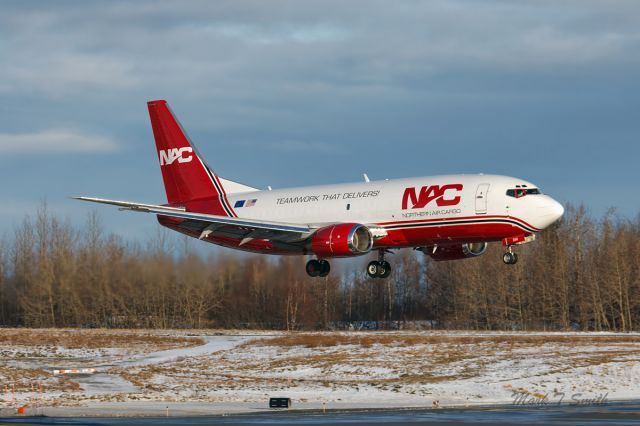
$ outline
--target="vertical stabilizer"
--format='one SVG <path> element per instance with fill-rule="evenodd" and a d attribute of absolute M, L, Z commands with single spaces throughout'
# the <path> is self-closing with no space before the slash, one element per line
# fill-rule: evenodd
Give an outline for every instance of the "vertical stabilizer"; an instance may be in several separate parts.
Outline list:
<path fill-rule="evenodd" d="M 226 199 L 226 193 L 219 179 L 210 169 L 203 160 L 169 107 L 165 100 L 148 101 L 148 108 L 164 184 L 169 204 L 175 205 L 198 206 L 198 210 L 205 213 L 227 216 L 235 216 L 234 212 Z"/>

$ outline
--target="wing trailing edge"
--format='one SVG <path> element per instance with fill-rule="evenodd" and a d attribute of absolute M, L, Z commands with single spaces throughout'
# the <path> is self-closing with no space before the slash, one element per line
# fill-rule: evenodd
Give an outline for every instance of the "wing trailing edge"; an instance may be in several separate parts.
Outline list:
<path fill-rule="evenodd" d="M 214 224 L 227 225 L 259 230 L 259 229 L 296 234 L 305 237 L 312 234 L 315 230 L 307 225 L 299 224 L 266 221 L 251 219 L 245 219 L 186 211 L 186 209 L 166 206 L 107 199 L 81 196 L 82 197 L 70 197 L 78 200 L 118 206 L 121 210 L 125 210 L 148 213 L 153 213 L 164 216 L 201 221 Z"/>

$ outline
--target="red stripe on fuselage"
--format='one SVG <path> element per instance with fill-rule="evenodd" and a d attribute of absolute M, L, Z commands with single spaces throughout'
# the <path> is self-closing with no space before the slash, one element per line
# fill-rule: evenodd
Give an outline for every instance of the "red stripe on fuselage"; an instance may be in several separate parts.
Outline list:
<path fill-rule="evenodd" d="M 446 244 L 472 242 L 484 242 L 501 241 L 503 238 L 520 235 L 530 232 L 513 224 L 498 222 L 490 222 L 488 223 L 479 223 L 457 224 L 439 226 L 396 229 L 388 230 L 386 236 L 375 241 L 373 247 L 412 247 L 427 246 L 437 244 Z"/>
<path fill-rule="evenodd" d="M 381 222 L 376 224 L 383 227 L 391 227 L 395 225 L 405 225 L 425 223 L 429 223 L 444 222 L 460 220 L 489 219 L 493 219 L 512 220 L 521 223 L 527 227 L 535 231 L 540 231 L 540 229 L 531 225 L 525 221 L 516 217 L 512 216 L 507 216 L 495 215 L 491 216 L 483 215 L 478 215 L 474 216 L 453 217 L 443 218 L 429 219 L 409 220 L 403 221 Z"/>

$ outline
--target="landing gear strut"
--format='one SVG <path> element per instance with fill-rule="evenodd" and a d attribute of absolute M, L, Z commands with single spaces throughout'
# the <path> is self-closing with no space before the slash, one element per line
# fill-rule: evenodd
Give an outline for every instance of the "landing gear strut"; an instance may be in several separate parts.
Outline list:
<path fill-rule="evenodd" d="M 512 252 L 512 247 L 508 245 L 507 250 L 508 251 L 503 254 L 503 262 L 506 264 L 512 265 L 517 263 L 518 259 L 518 258 L 517 254 Z"/>
<path fill-rule="evenodd" d="M 379 249 L 378 261 L 372 261 L 368 264 L 367 269 L 367 274 L 372 278 L 387 278 L 391 273 L 391 266 L 388 261 L 384 261 L 385 249 Z"/>
<path fill-rule="evenodd" d="M 329 274 L 330 270 L 330 266 L 329 262 L 323 259 L 319 260 L 314 259 L 307 261 L 306 267 L 306 271 L 309 276 L 314 277 L 325 277 Z"/>

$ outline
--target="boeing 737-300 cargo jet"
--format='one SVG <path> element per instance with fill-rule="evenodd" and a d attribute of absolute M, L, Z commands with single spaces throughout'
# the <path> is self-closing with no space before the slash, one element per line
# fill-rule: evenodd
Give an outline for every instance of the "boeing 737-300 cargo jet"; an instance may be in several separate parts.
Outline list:
<path fill-rule="evenodd" d="M 392 266 L 383 258 L 389 250 L 409 247 L 418 249 L 436 260 L 452 260 L 476 257 L 485 253 L 488 242 L 500 241 L 506 249 L 503 256 L 504 264 L 515 264 L 518 258 L 511 247 L 534 240 L 535 234 L 560 218 L 564 211 L 562 205 L 542 192 L 534 185 L 519 178 L 491 175 L 450 175 L 374 181 L 355 183 L 268 190 L 260 190 L 220 177 L 206 164 L 164 100 L 147 102 L 167 199 L 167 204 L 147 204 L 88 197 L 74 197 L 82 200 L 114 205 L 126 210 L 156 214 L 160 224 L 191 237 L 227 247 L 252 252 L 285 255 L 309 255 L 314 257 L 306 263 L 306 271 L 311 276 L 325 277 L 330 271 L 329 258 L 361 256 L 376 251 L 379 257 L 368 264 L 367 273 L 372 277 L 388 278 Z"/>

